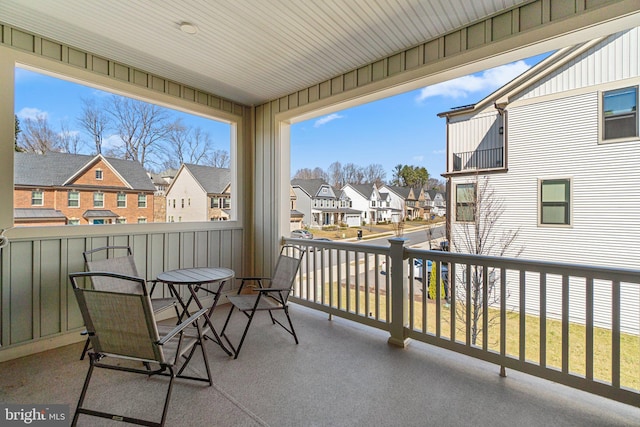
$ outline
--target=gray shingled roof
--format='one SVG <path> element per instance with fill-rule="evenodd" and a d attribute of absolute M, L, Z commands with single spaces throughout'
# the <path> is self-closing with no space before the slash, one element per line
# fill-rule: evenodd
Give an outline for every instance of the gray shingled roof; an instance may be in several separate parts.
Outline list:
<path fill-rule="evenodd" d="M 361 194 L 366 198 L 369 199 L 371 196 L 374 190 L 374 188 L 373 184 L 350 184 L 352 188 L 353 188 Z"/>
<path fill-rule="evenodd" d="M 39 186 L 45 187 L 56 186 L 61 186 L 71 177 L 93 160 L 97 156 L 49 152 L 44 155 L 29 153 L 23 153 L 15 152 L 14 157 L 14 185 Z M 132 161 L 113 158 L 104 158 L 135 190 L 143 190 L 154 191 L 155 187 L 140 163 Z"/>
<path fill-rule="evenodd" d="M 59 210 L 48 208 L 14 208 L 14 217 L 16 220 L 23 219 L 66 219 L 66 216 Z"/>
<path fill-rule="evenodd" d="M 301 188 L 306 192 L 313 198 L 317 197 L 320 189 L 324 185 L 329 185 L 326 181 L 322 179 L 295 179 L 291 181 L 291 186 L 297 186 Z"/>
<path fill-rule="evenodd" d="M 191 164 L 184 164 L 184 167 L 189 170 L 189 171 L 205 190 L 209 194 L 222 194 L 226 188 L 231 182 L 231 173 L 229 168 L 215 168 L 210 166 L 206 166 Z"/>

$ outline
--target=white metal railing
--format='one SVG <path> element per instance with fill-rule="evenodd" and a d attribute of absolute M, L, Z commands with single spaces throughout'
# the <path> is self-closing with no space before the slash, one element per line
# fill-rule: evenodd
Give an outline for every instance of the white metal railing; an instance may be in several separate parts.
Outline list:
<path fill-rule="evenodd" d="M 410 338 L 498 364 L 502 375 L 510 368 L 636 406 L 640 406 L 640 271 L 471 255 L 405 248 L 403 239 L 390 239 L 390 247 L 352 243 L 291 239 L 284 239 L 288 243 L 303 245 L 308 250 L 292 299 L 297 303 L 388 331 L 391 343 L 404 346 Z"/>

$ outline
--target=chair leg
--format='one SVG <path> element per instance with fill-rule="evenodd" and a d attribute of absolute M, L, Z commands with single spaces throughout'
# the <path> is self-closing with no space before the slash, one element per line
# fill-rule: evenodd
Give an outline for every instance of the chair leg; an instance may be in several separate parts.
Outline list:
<path fill-rule="evenodd" d="M 89 348 L 90 344 L 90 338 L 87 338 L 87 339 L 83 348 L 81 355 L 80 360 L 84 360 L 86 354 Z"/>
<path fill-rule="evenodd" d="M 288 312 L 288 308 L 286 305 L 284 308 L 284 311 L 288 320 L 290 327 L 290 329 L 296 343 L 297 344 L 299 344 L 299 342 L 294 328 L 289 314 Z"/>
<path fill-rule="evenodd" d="M 81 393 L 74 415 L 71 425 L 73 427 L 75 427 L 83 404 L 94 367 L 94 355 L 90 353 L 90 364 Z"/>
<path fill-rule="evenodd" d="M 242 336 L 235 353 L 234 359 L 237 359 L 239 353 L 244 341 L 249 329 L 251 323 L 255 314 L 255 309 L 254 312 L 253 310 L 249 316 L 248 314 L 248 320 L 244 331 Z"/>

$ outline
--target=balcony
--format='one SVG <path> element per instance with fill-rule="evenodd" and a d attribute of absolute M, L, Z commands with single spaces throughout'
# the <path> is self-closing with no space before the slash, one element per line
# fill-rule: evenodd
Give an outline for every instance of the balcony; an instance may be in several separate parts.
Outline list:
<path fill-rule="evenodd" d="M 627 270 L 466 255 L 406 247 L 403 239 L 390 239 L 388 246 L 284 238 L 285 243 L 300 245 L 307 249 L 293 297 L 293 317 L 301 343 L 297 347 L 289 335 L 272 326 L 267 316 L 257 318 L 239 360 L 231 360 L 214 345 L 207 346 L 216 385 L 212 388 L 180 382 L 173 397 L 168 425 L 198 425 L 213 422 L 217 425 L 424 425 L 426 420 L 449 425 L 519 424 L 546 425 L 560 421 L 568 425 L 603 424 L 637 425 L 640 421 L 640 365 L 637 298 L 640 272 Z M 45 296 L 53 291 L 49 286 L 39 286 L 29 298 L 41 301 L 34 309 L 30 332 L 41 331 L 43 335 L 30 344 L 43 348 L 52 339 L 43 333 L 52 326 L 43 324 L 39 317 L 61 307 L 69 316 L 69 329 L 61 336 L 74 343 L 1 363 L 0 394 L 4 403 L 68 404 L 74 409 L 88 364 L 78 360 L 82 345 L 75 301 L 66 304 Z M 154 392 L 155 379 L 127 382 L 133 406 L 106 382 L 100 392 L 116 405 L 142 412 L 155 410 L 146 396 Z M 207 261 L 198 249 L 192 254 L 194 265 L 216 264 L 242 270 L 233 260 L 239 255 Z M 10 316 L 6 336 L 20 336 L 29 321 L 22 312 Z M 201 243 L 219 242 L 215 252 L 224 253 L 228 250 L 215 229 L 195 240 Z M 85 247 L 75 237 L 58 242 L 36 242 L 41 246 Z M 19 256 L 34 243 L 11 241 L 12 256 Z M 175 263 L 171 252 L 146 254 L 148 259 L 166 258 L 167 268 Z M 448 302 L 430 284 L 449 283 Z M 160 245 L 145 245 L 144 235 L 137 235 L 137 255 L 145 247 L 153 251 Z M 26 346 L 6 341 L 0 356 Z M 191 233 L 186 230 L 179 240 L 196 249 Z M 221 305 L 214 322 L 221 323 L 228 309 Z M 559 302 L 548 298 L 556 286 L 562 290 Z M 64 279 L 55 293 L 63 294 L 68 286 Z M 40 259 L 39 271 L 46 270 L 50 260 Z M 471 307 L 476 299 L 481 300 L 479 315 Z M 575 298 L 585 300 L 584 309 L 578 311 Z M 610 295 L 609 304 L 603 311 L 602 295 Z M 55 382 L 56 388 L 43 386 Z"/>
<path fill-rule="evenodd" d="M 182 380 L 175 382 L 166 426 L 214 425 L 219 426 L 345 426 L 504 425 L 639 425 L 640 409 L 517 372 L 510 372 L 507 378 L 501 378 L 495 365 L 417 341 L 404 349 L 387 345 L 388 333 L 337 317 L 329 321 L 324 313 L 293 304 L 291 311 L 301 342 L 296 346 L 290 336 L 272 325 L 266 314 L 257 317 L 241 354 L 237 360 L 230 359 L 212 343 L 206 345 L 214 382 L 213 387 Z M 0 364 L 0 393 L 3 403 L 28 403 L 67 404 L 74 410 L 89 362 L 78 359 L 83 343 L 79 343 Z M 154 397 L 167 378 L 146 378 L 117 373 L 101 377 L 99 392 L 95 387 L 87 402 L 94 402 L 101 396 L 113 408 L 153 418 L 160 409 Z M 78 425 L 117 425 L 110 421 L 81 416 Z M 220 325 L 228 309 L 222 305 L 214 321 Z M 192 369 L 204 368 L 200 360 L 193 360 Z"/>
<path fill-rule="evenodd" d="M 473 151 L 453 153 L 453 171 L 456 172 L 472 170 L 479 170 L 501 168 L 504 166 L 504 147 L 497 147 L 499 148 L 484 149 L 480 149 Z"/>

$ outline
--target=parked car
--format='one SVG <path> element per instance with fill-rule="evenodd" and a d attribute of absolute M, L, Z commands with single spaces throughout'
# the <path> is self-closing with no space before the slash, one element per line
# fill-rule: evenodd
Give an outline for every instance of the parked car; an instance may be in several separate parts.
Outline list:
<path fill-rule="evenodd" d="M 309 239 L 313 239 L 313 234 L 306 230 L 302 229 L 292 230 L 290 237 L 294 238 Z"/>
<path fill-rule="evenodd" d="M 418 280 L 422 281 L 423 277 L 423 259 L 413 258 L 413 277 Z M 443 281 L 448 282 L 448 265 L 445 263 L 441 263 L 441 277 Z M 380 274 L 386 275 L 386 263 L 387 262 L 383 261 L 380 267 Z M 427 275 L 428 277 L 431 273 L 432 260 L 427 260 Z"/>

